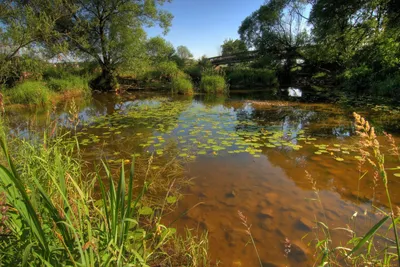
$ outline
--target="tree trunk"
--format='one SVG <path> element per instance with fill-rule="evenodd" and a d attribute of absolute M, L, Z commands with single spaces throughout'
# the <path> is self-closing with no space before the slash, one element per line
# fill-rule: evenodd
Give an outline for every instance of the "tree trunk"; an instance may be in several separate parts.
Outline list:
<path fill-rule="evenodd" d="M 91 82 L 91 87 L 96 90 L 105 91 L 117 91 L 119 88 L 119 86 L 115 72 L 115 71 L 110 68 L 106 66 L 102 66 L 102 74 L 96 78 Z"/>

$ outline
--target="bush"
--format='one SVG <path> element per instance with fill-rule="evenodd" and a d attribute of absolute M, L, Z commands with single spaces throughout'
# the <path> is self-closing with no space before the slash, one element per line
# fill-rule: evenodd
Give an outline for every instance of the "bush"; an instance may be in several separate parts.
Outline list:
<path fill-rule="evenodd" d="M 278 85 L 278 81 L 276 76 L 275 71 L 267 69 L 242 68 L 241 68 L 236 68 L 232 69 L 227 69 L 227 79 L 231 85 L 248 86 L 256 86 L 269 87 Z"/>
<path fill-rule="evenodd" d="M 44 105 L 48 103 L 50 99 L 51 92 L 47 86 L 43 82 L 33 81 L 27 81 L 12 88 L 5 91 L 5 95 L 11 104 L 27 104 Z"/>
<path fill-rule="evenodd" d="M 371 84 L 373 71 L 369 67 L 365 66 L 359 66 L 361 67 L 351 68 L 345 71 L 341 76 L 343 80 L 343 85 L 346 90 L 351 91 L 355 91 L 358 93 L 367 91 Z"/>
<path fill-rule="evenodd" d="M 194 93 L 193 89 L 193 85 L 191 81 L 188 78 L 184 77 L 178 77 L 173 79 L 171 84 L 172 92 L 187 95 L 191 95 Z"/>
<path fill-rule="evenodd" d="M 226 88 L 226 84 L 225 80 L 222 76 L 214 75 L 206 75 L 201 78 L 200 87 L 200 89 L 206 92 L 207 93 L 222 93 L 224 92 Z"/>
<path fill-rule="evenodd" d="M 391 75 L 386 76 L 383 80 L 373 82 L 372 87 L 373 93 L 379 96 L 390 97 L 398 99 L 400 98 L 399 94 L 400 92 L 400 73 L 396 73 Z"/>
<path fill-rule="evenodd" d="M 82 91 L 80 92 L 85 93 L 89 91 L 89 87 L 88 85 L 89 81 L 87 79 L 77 76 L 70 75 L 63 78 L 50 78 L 46 83 L 48 87 L 52 90 L 56 92 L 77 91 Z"/>

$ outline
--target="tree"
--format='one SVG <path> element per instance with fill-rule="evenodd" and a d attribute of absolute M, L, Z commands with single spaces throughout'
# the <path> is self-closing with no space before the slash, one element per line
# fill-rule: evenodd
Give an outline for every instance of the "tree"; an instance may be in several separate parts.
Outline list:
<path fill-rule="evenodd" d="M 10 79 L 15 79 L 20 77 L 20 65 L 21 60 L 16 60 L 15 57 L 20 54 L 22 50 L 33 48 L 36 50 L 45 42 L 50 40 L 55 35 L 53 30 L 57 21 L 68 12 L 63 4 L 63 0 L 32 0 L 30 1 L 0 0 L 0 84 L 6 82 Z"/>
<path fill-rule="evenodd" d="M 247 49 L 246 44 L 244 41 L 236 39 L 237 40 L 229 39 L 228 39 L 224 41 L 225 42 L 221 45 L 222 55 L 223 56 L 225 56 L 240 53 L 247 52 Z"/>
<path fill-rule="evenodd" d="M 324 51 L 329 51 L 326 61 L 334 62 L 343 67 L 349 67 L 353 65 L 358 65 L 357 61 L 365 56 L 360 57 L 361 54 L 371 49 L 366 48 L 373 46 L 376 48 L 383 42 L 387 42 L 387 38 L 398 38 L 398 28 L 389 28 L 388 25 L 396 25 L 399 15 L 392 12 L 400 6 L 393 1 L 383 0 L 370 1 L 358 0 L 352 0 L 348 1 L 342 0 L 319 0 L 313 5 L 310 16 L 310 21 L 313 25 L 313 32 L 316 42 L 321 46 Z"/>
<path fill-rule="evenodd" d="M 116 72 L 119 66 L 127 63 L 127 61 L 134 60 L 142 51 L 143 44 L 145 43 L 146 37 L 143 27 L 148 26 L 152 26 L 156 23 L 167 32 L 172 20 L 172 15 L 160 8 L 167 0 L 104 0 L 100 1 L 86 0 L 70 0 L 74 4 L 69 9 L 70 14 L 58 21 L 56 29 L 62 35 L 62 40 L 68 44 L 70 50 L 79 52 L 82 55 L 96 60 L 101 67 L 102 73 L 93 83 L 99 90 L 105 90 L 116 89 L 118 85 L 116 78 Z"/>
<path fill-rule="evenodd" d="M 147 53 L 147 54 L 153 63 L 158 62 L 166 61 L 170 59 L 175 52 L 175 50 L 172 44 L 161 37 L 153 37 L 148 40 L 146 45 Z"/>
<path fill-rule="evenodd" d="M 177 49 L 176 53 L 178 57 L 184 60 L 185 61 L 194 57 L 193 56 L 192 54 L 186 46 L 178 46 Z"/>
<path fill-rule="evenodd" d="M 263 5 L 243 21 L 238 31 L 242 40 L 246 43 L 247 47 L 251 47 L 257 50 L 261 57 L 267 57 L 271 58 L 276 67 L 283 63 L 285 73 L 289 74 L 297 59 L 302 57 L 299 49 L 305 46 L 309 41 L 309 37 L 305 28 L 306 20 L 302 13 L 305 2 L 298 0 L 271 0 Z"/>

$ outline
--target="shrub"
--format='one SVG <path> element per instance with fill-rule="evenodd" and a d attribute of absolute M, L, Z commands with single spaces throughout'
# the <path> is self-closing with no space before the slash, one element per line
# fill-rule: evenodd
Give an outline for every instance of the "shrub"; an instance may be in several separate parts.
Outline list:
<path fill-rule="evenodd" d="M 278 82 L 275 71 L 267 69 L 242 68 L 235 68 L 233 69 L 228 69 L 227 74 L 227 79 L 231 85 L 248 86 L 258 86 L 269 87 L 278 85 Z"/>
<path fill-rule="evenodd" d="M 355 91 L 359 93 L 359 92 L 366 91 L 370 86 L 372 79 L 373 70 L 366 66 L 359 66 L 361 67 L 351 68 L 345 71 L 341 76 L 343 80 L 343 84 L 345 89 L 349 91 Z"/>
<path fill-rule="evenodd" d="M 222 76 L 214 75 L 206 75 L 201 78 L 200 87 L 200 89 L 206 92 L 207 93 L 222 93 L 224 92 L 226 88 L 226 84 L 225 80 Z"/>
<path fill-rule="evenodd" d="M 372 87 L 373 92 L 377 95 L 387 97 L 392 97 L 398 99 L 400 98 L 399 94 L 400 92 L 400 73 L 396 73 L 391 75 L 386 76 L 383 80 L 373 82 Z"/>
<path fill-rule="evenodd" d="M 192 95 L 194 93 L 193 89 L 193 85 L 189 78 L 183 77 L 178 77 L 173 79 L 171 84 L 172 92 L 182 94 L 188 95 Z"/>
<path fill-rule="evenodd" d="M 190 66 L 184 69 L 185 73 L 189 75 L 192 79 L 193 81 L 198 82 L 201 80 L 202 72 L 200 67 L 196 65 L 197 66 Z"/>
<path fill-rule="evenodd" d="M 89 91 L 89 87 L 88 85 L 89 81 L 87 79 L 77 76 L 70 75 L 63 78 L 50 78 L 46 83 L 48 87 L 52 90 L 56 92 L 75 91 L 80 91 L 83 93 L 85 93 Z"/>
<path fill-rule="evenodd" d="M 12 88 L 5 91 L 5 95 L 10 103 L 15 104 L 27 104 L 44 105 L 48 103 L 50 98 L 51 92 L 47 86 L 43 82 L 33 81 L 27 81 Z"/>

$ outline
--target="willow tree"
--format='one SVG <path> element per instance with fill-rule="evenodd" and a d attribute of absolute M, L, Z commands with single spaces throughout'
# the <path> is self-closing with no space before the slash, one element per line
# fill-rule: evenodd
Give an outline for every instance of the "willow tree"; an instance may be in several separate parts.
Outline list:
<path fill-rule="evenodd" d="M 172 16 L 170 13 L 160 9 L 165 2 L 171 2 L 166 0 L 71 0 L 65 4 L 69 6 L 69 13 L 63 19 L 59 20 L 56 29 L 62 35 L 62 40 L 68 44 L 70 51 L 75 51 L 79 52 L 81 56 L 86 56 L 98 62 L 102 72 L 100 76 L 95 80 L 93 84 L 97 89 L 104 90 L 116 89 L 119 86 L 116 78 L 118 68 L 131 62 L 135 62 L 135 59 L 145 52 L 143 48 L 146 38 L 144 28 L 153 26 L 157 23 L 166 33 L 171 24 Z"/>

